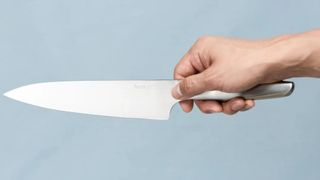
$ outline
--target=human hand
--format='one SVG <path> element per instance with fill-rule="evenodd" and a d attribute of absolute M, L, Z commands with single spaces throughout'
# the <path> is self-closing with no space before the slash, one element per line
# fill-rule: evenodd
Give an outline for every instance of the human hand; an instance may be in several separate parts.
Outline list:
<path fill-rule="evenodd" d="M 184 56 L 177 65 L 174 72 L 174 78 L 182 81 L 173 89 L 172 93 L 173 97 L 181 100 L 180 105 L 185 112 L 190 112 L 193 107 L 193 100 L 184 100 L 200 93 L 211 90 L 217 90 L 227 92 L 242 92 L 260 84 L 269 83 L 279 81 L 289 77 L 290 75 L 282 72 L 288 66 L 280 66 L 285 54 L 287 54 L 282 42 L 286 41 L 291 36 L 283 36 L 266 40 L 244 40 L 211 36 L 207 36 L 199 39 Z M 203 113 L 223 112 L 230 115 L 240 111 L 244 111 L 252 108 L 256 103 L 252 100 L 245 100 L 241 98 L 235 98 L 225 102 L 209 100 L 196 100 L 195 103 Z"/>

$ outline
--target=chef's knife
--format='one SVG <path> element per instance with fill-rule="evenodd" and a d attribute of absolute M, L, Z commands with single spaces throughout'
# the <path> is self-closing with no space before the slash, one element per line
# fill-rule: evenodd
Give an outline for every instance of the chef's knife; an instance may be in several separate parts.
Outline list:
<path fill-rule="evenodd" d="M 179 82 L 174 80 L 130 80 L 124 81 L 73 81 L 51 82 L 32 84 L 15 89 L 4 94 L 7 97 L 29 104 L 46 108 L 70 112 L 82 113 L 96 115 L 110 116 L 130 118 L 138 118 L 164 120 L 169 118 L 171 108 L 179 101 L 174 99 L 171 94 L 171 89 Z M 238 93 L 227 93 L 219 91 L 208 91 L 190 98 L 196 100 L 218 100 L 225 101 L 237 97 L 242 97 L 246 99 L 267 99 L 287 96 L 292 93 L 294 86 L 294 82 L 280 82 L 278 83 L 260 85 L 244 92 Z"/>

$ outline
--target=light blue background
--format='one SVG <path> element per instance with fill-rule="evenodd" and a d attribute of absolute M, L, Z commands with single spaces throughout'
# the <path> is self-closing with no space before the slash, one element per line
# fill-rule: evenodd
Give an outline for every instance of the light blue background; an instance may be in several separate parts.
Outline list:
<path fill-rule="evenodd" d="M 177 105 L 174 109 L 170 121 L 150 121 L 91 116 L 47 110 L 13 101 L 2 96 L 0 98 L 0 180 L 49 180 L 53 179 L 70 180 L 104 179 L 117 180 L 131 179 L 136 180 L 210 180 L 214 179 L 227 180 L 278 180 L 282 179 L 301 180 L 320 180 L 320 121 L 319 114 L 320 84 L 318 79 L 294 79 L 297 85 L 295 93 L 290 97 L 283 99 L 259 101 L 255 109 L 232 117 L 223 115 L 203 115 L 197 110 L 189 114 L 183 113 Z M 320 26 L 320 0 L 293 1 L 223 0 L 157 0 L 0 0 L 0 93 L 27 84 L 47 81 L 70 80 L 145 79 L 172 79 L 173 68 L 179 59 L 199 36 L 208 34 L 249 38 L 264 38 L 281 34 L 306 31 Z"/>

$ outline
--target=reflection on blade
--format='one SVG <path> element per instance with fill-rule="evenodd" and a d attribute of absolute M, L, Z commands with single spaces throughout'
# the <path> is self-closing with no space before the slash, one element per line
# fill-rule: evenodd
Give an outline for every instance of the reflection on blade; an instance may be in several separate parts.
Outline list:
<path fill-rule="evenodd" d="M 177 101 L 171 97 L 171 88 L 175 85 L 175 81 L 167 80 L 161 80 L 159 81 L 79 81 L 53 82 L 34 84 L 15 89 L 4 94 L 6 96 L 19 101 L 38 106 L 56 110 L 106 116 L 112 116 L 130 118 L 139 118 L 165 120 L 169 118 L 171 108 Z"/>

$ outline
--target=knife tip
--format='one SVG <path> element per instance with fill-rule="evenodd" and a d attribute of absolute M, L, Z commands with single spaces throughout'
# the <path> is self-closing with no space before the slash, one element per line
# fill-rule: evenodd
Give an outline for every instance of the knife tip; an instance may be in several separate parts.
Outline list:
<path fill-rule="evenodd" d="M 12 90 L 8 91 L 4 93 L 3 92 L 3 96 L 4 96 L 11 99 L 15 99 L 16 94 L 16 90 L 15 92 L 16 89 Z"/>
<path fill-rule="evenodd" d="M 2 95 L 9 98 L 11 98 L 10 93 L 10 91 L 6 92 Z"/>

